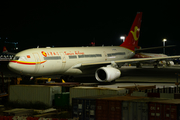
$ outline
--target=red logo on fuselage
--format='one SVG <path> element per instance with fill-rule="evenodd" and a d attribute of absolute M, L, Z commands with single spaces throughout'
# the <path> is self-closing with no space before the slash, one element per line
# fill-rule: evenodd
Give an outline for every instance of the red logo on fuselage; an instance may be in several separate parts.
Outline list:
<path fill-rule="evenodd" d="M 46 52 L 43 51 L 41 52 L 44 57 L 48 57 L 47 56 Z"/>

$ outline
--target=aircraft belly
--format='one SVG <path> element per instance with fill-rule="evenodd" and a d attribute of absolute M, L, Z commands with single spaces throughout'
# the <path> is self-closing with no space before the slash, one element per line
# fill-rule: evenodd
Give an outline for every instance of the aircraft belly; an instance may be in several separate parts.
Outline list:
<path fill-rule="evenodd" d="M 18 70 L 19 69 L 19 72 L 18 73 L 22 75 L 31 75 L 32 74 L 32 72 L 34 73 L 34 66 L 31 66 L 31 65 L 24 65 L 22 66 L 22 65 L 17 65 Z M 25 70 L 24 68 L 26 68 Z M 26 67 L 25 67 L 26 66 Z"/>
<path fill-rule="evenodd" d="M 67 70 L 64 74 L 71 75 L 78 74 L 82 74 L 82 71 L 79 69 L 75 69 L 71 68 Z"/>

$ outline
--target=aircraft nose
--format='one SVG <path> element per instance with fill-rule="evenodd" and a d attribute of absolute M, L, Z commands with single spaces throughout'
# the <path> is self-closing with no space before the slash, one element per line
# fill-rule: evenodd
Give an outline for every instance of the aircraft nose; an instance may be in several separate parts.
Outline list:
<path fill-rule="evenodd" d="M 14 72 L 20 71 L 19 70 L 15 63 L 11 62 L 9 62 L 8 65 L 8 69 L 9 69 Z"/>
<path fill-rule="evenodd" d="M 9 62 L 8 64 L 8 68 L 11 70 L 15 69 L 14 68 L 14 67 L 13 63 Z"/>
<path fill-rule="evenodd" d="M 32 76 L 34 75 L 34 72 L 35 66 L 29 66 L 31 65 L 28 66 L 23 64 L 19 64 L 18 61 L 13 61 L 13 60 L 9 62 L 7 66 L 10 71 L 11 69 L 11 71 L 21 75 L 25 75 Z"/>

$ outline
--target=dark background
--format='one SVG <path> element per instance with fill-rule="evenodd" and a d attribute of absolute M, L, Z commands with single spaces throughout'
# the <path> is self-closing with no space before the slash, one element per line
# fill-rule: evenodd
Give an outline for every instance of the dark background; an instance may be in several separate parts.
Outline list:
<path fill-rule="evenodd" d="M 0 16 L 1 14 L 0 23 L 0 45 L 1 49 L 5 44 L 10 52 L 13 49 L 15 44 L 10 43 L 6 43 L 3 41 L 14 42 L 18 42 L 17 46 L 19 49 L 18 51 L 39 46 L 40 47 L 52 46 L 59 47 L 84 46 L 89 46 L 90 42 L 94 41 L 97 46 L 105 45 L 106 46 L 114 45 L 119 45 L 123 42 L 119 39 L 121 35 L 127 35 L 133 22 L 137 12 L 143 12 L 141 28 L 139 42 L 139 46 L 142 46 L 142 48 L 159 46 L 163 45 L 162 41 L 165 37 L 167 40 L 166 45 L 178 45 L 175 47 L 166 49 L 166 54 L 171 55 L 180 54 L 180 50 L 179 48 L 180 42 L 179 37 L 180 27 L 179 23 L 180 19 L 180 9 L 178 1 L 176 2 L 164 1 L 152 2 L 148 1 L 144 2 L 136 1 L 135 2 L 129 1 L 124 2 L 122 1 L 117 2 L 113 1 L 98 1 L 98 2 L 83 0 L 78 1 L 78 0 L 73 1 L 67 0 L 56 0 L 47 2 L 43 1 L 34 2 L 30 1 L 17 1 L 0 1 Z M 163 53 L 162 48 L 157 50 L 149 51 L 150 52 Z"/>

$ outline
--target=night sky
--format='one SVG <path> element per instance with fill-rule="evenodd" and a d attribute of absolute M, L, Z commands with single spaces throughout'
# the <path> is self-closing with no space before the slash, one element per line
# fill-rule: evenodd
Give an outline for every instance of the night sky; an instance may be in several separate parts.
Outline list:
<path fill-rule="evenodd" d="M 143 3 L 136 1 L 133 4 L 131 1 L 125 2 L 120 2 L 106 1 L 96 2 L 84 0 L 76 0 L 72 1 L 68 0 L 57 0 L 46 2 L 43 1 L 39 2 L 31 2 L 23 1 L 19 2 L 14 0 L 15 1 L 0 1 L 0 10 L 1 16 L 0 23 L 0 27 L 1 47 L 4 45 L 11 47 L 15 45 L 11 44 L 5 44 L 4 41 L 13 42 L 18 42 L 19 50 L 22 50 L 39 46 L 42 47 L 51 46 L 60 47 L 83 46 L 89 46 L 91 42 L 95 40 L 96 46 L 106 45 L 104 46 L 119 45 L 123 42 L 118 38 L 122 35 L 127 35 L 133 22 L 137 12 L 143 12 L 141 28 L 139 42 L 139 46 L 142 46 L 142 48 L 149 47 L 161 46 L 163 45 L 162 41 L 163 37 L 167 39 L 166 45 L 177 45 L 176 47 L 167 49 L 166 52 L 168 55 L 180 54 L 180 42 L 179 38 L 180 18 L 180 9 L 178 1 L 173 3 L 168 1 L 158 2 L 152 3 L 147 1 Z M 153 51 L 154 52 L 162 52 L 162 49 Z"/>

